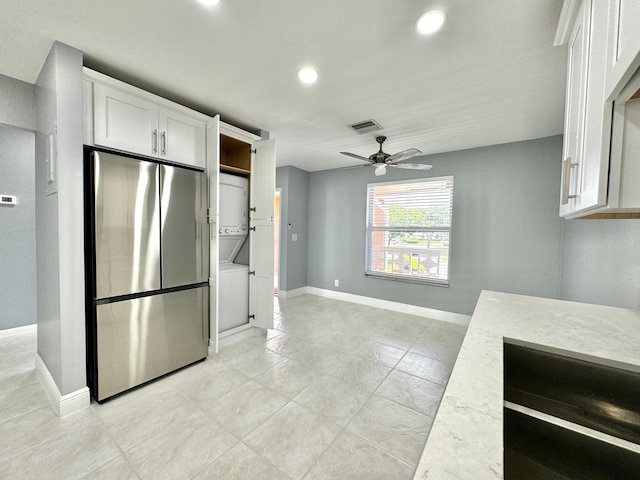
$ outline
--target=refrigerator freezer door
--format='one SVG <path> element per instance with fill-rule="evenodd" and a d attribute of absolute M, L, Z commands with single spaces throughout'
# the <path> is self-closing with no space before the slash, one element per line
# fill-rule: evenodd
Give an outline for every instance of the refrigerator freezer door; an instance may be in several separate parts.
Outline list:
<path fill-rule="evenodd" d="M 101 305 L 97 305 L 97 390 L 92 393 L 100 401 L 133 387 L 187 365 L 206 357 L 208 350 L 208 287 L 196 288 Z"/>
<path fill-rule="evenodd" d="M 161 223 L 162 247 L 161 251 L 162 261 L 162 288 L 167 288 L 204 282 L 208 280 L 209 260 L 209 229 L 206 218 L 207 204 L 207 186 L 205 173 L 177 167 L 161 165 Z"/>
<path fill-rule="evenodd" d="M 101 152 L 94 152 L 95 249 L 96 263 L 96 299 L 105 298 L 160 289 L 160 265 L 159 258 L 160 246 L 158 204 L 158 166 L 153 163 Z"/>

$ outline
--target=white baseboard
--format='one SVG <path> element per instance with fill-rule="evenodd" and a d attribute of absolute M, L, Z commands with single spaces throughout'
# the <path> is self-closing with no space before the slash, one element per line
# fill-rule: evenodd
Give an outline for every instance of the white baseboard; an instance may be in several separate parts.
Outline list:
<path fill-rule="evenodd" d="M 468 326 L 472 316 L 407 304 L 379 299 L 336 291 L 306 286 L 305 293 L 349 302 L 398 312 L 413 315 L 430 318 L 442 321 Z M 297 291 L 303 289 L 295 289 Z"/>
<path fill-rule="evenodd" d="M 302 287 L 295 289 L 287 291 L 280 290 L 278 294 L 278 298 L 288 299 L 303 295 L 309 293 L 308 290 L 309 287 L 304 286 L 306 287 Z"/>
<path fill-rule="evenodd" d="M 218 340 L 218 350 L 223 347 L 253 336 L 264 335 L 265 329 L 248 325 L 249 326 L 242 326 L 219 335 Z M 217 353 L 210 340 L 209 350 L 208 351 L 209 355 L 213 355 Z"/>
<path fill-rule="evenodd" d="M 27 326 L 16 327 L 8 329 L 0 330 L 0 338 L 5 338 L 17 335 L 32 333 L 37 332 L 37 324 L 25 325 Z"/>
<path fill-rule="evenodd" d="M 35 369 L 42 384 L 53 407 L 59 417 L 64 417 L 90 406 L 90 393 L 88 387 L 84 387 L 69 394 L 63 395 L 62 396 L 46 365 L 39 355 L 36 354 Z"/>

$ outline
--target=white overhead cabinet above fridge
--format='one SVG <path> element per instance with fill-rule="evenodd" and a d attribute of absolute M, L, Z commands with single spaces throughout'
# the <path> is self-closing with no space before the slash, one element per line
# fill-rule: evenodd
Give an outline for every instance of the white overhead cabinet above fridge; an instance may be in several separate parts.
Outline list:
<path fill-rule="evenodd" d="M 93 71 L 85 69 L 85 100 L 90 94 L 92 101 L 85 105 L 85 109 L 90 108 L 91 112 L 85 112 L 85 118 L 90 117 L 93 128 L 89 129 L 85 127 L 85 143 L 156 158 L 205 169 L 205 139 L 206 125 L 209 117 Z"/>

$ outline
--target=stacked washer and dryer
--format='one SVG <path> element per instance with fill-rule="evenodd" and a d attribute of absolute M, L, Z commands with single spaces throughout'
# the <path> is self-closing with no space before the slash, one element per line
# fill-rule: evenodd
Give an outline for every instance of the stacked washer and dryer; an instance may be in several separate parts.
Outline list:
<path fill-rule="evenodd" d="M 249 277 L 248 256 L 239 253 L 244 252 L 243 245 L 247 242 L 249 221 L 248 217 L 249 205 L 249 182 L 247 178 L 220 172 L 219 185 L 219 313 L 218 319 L 220 334 L 249 323 Z"/>

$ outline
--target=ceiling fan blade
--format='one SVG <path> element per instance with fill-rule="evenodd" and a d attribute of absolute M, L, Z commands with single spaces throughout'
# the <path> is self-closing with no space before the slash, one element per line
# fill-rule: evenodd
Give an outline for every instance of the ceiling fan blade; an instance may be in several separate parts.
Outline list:
<path fill-rule="evenodd" d="M 430 170 L 433 166 L 428 164 L 408 163 L 395 163 L 393 164 L 389 164 L 388 166 L 408 169 L 425 170 Z"/>
<path fill-rule="evenodd" d="M 369 167 L 372 165 L 370 164 L 366 164 L 368 165 L 363 164 L 361 165 L 353 165 L 342 167 L 338 167 L 334 169 L 337 170 L 341 170 L 359 168 L 365 167 Z"/>
<path fill-rule="evenodd" d="M 386 164 L 393 164 L 397 162 L 411 158 L 423 152 L 415 148 L 411 148 L 397 153 L 390 156 L 386 159 Z"/>
<path fill-rule="evenodd" d="M 358 155 L 348 152 L 339 152 L 342 154 L 348 156 L 371 163 L 371 161 L 369 158 Z"/>

